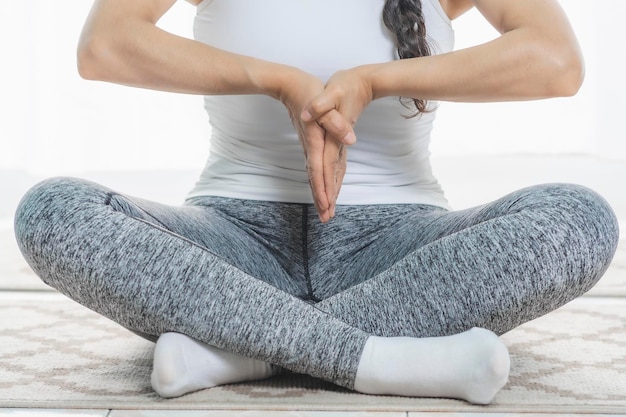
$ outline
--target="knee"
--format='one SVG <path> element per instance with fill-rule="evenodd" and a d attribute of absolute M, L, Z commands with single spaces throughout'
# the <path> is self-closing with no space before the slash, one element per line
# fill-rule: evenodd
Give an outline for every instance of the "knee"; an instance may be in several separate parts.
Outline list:
<path fill-rule="evenodd" d="M 52 178 L 39 183 L 32 187 L 23 197 L 17 206 L 14 218 L 14 228 L 16 241 L 23 256 L 36 273 L 47 283 L 45 270 L 49 269 L 56 256 L 55 252 L 73 227 L 79 217 L 84 217 L 85 197 L 89 183 L 82 180 L 70 178 Z"/>
<path fill-rule="evenodd" d="M 80 183 L 79 180 L 68 178 L 52 178 L 41 182 L 32 187 L 22 198 L 17 207 L 14 218 L 14 222 L 16 237 L 19 243 L 26 243 L 35 236 L 34 234 L 39 233 L 49 228 L 51 224 L 57 224 L 62 221 L 65 216 L 64 212 L 71 211 L 70 207 L 73 199 L 72 195 Z"/>
<path fill-rule="evenodd" d="M 553 205 L 547 209 L 556 211 L 563 222 L 577 229 L 582 234 L 607 247 L 612 254 L 616 249 L 619 237 L 619 225 L 615 212 L 607 201 L 595 191 L 584 186 L 572 184 L 555 184 L 550 189 L 550 199 Z"/>
<path fill-rule="evenodd" d="M 619 239 L 619 224 L 614 211 L 608 202 L 596 192 L 584 186 L 569 184 L 551 184 L 546 186 L 540 196 L 542 209 L 537 213 L 546 229 L 551 231 L 551 239 L 556 242 L 560 242 L 561 252 L 564 259 L 569 259 L 571 269 L 580 271 L 579 278 L 585 280 L 581 284 L 587 292 L 602 276 L 609 266 L 616 251 Z"/>
<path fill-rule="evenodd" d="M 45 229 L 47 224 L 54 215 L 54 211 L 53 207 L 58 201 L 56 197 L 61 179 L 56 178 L 43 181 L 30 188 L 20 201 L 16 209 L 14 217 L 14 228 L 17 241 L 21 249 L 26 248 L 40 228 Z"/>
<path fill-rule="evenodd" d="M 516 211 L 526 211 L 538 219 L 565 227 L 569 225 L 592 233 L 600 239 L 610 241 L 616 245 L 619 232 L 619 225 L 615 214 L 609 203 L 598 193 L 587 187 L 575 184 L 547 184 L 527 188 L 522 191 L 522 197 L 515 195 L 514 204 L 518 206 Z"/>
<path fill-rule="evenodd" d="M 617 217 L 613 209 L 606 199 L 594 191 L 584 187 L 579 186 L 574 188 L 576 189 L 577 207 L 581 211 L 577 220 L 582 223 L 581 230 L 589 239 L 586 247 L 587 253 L 595 255 L 595 261 L 600 265 L 598 274 L 596 281 L 601 277 L 608 268 L 616 252 L 619 241 L 620 228 Z"/>

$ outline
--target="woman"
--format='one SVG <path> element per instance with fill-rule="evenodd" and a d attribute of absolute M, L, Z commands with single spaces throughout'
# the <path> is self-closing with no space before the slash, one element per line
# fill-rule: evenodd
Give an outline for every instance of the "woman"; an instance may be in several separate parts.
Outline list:
<path fill-rule="evenodd" d="M 451 212 L 428 162 L 428 142 L 437 100 L 474 102 L 535 99 L 575 94 L 583 80 L 583 62 L 570 25 L 555 0 L 504 1 L 500 0 L 265 0 L 205 0 L 199 3 L 192 41 L 161 31 L 155 24 L 176 0 L 96 0 L 81 36 L 78 53 L 80 74 L 85 78 L 162 90 L 204 95 L 213 130 L 211 153 L 204 171 L 182 207 L 172 207 L 119 194 L 100 185 L 69 178 L 52 179 L 34 187 L 21 202 L 16 215 L 16 236 L 26 259 L 44 281 L 75 300 L 147 338 L 157 340 L 151 384 L 161 396 L 172 397 L 221 384 L 268 377 L 280 368 L 306 373 L 363 393 L 460 398 L 478 404 L 489 403 L 508 378 L 509 352 L 497 336 L 558 307 L 589 290 L 607 269 L 617 244 L 618 227 L 613 212 L 602 198 L 581 186 L 558 184 L 534 186 L 473 209 Z M 496 41 L 452 53 L 453 33 L 449 21 L 475 6 L 502 34 Z"/>

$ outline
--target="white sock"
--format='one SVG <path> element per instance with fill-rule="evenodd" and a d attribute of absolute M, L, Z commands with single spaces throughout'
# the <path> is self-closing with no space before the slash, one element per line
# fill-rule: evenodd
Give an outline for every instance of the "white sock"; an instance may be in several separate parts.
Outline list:
<path fill-rule="evenodd" d="M 176 397 L 199 390 L 226 384 L 267 378 L 273 375 L 274 371 L 271 365 L 265 362 L 233 354 L 219 349 L 178 333 L 164 333 L 158 340 L 155 348 L 153 369 L 151 379 L 153 389 L 161 396 L 167 398 Z"/>
<path fill-rule="evenodd" d="M 510 365 L 510 361 L 507 348 L 493 332 L 481 328 L 475 328 L 453 336 L 422 338 L 401 337 L 389 338 L 371 336 L 367 341 L 357 371 L 354 390 L 364 393 L 373 394 L 386 394 L 419 397 L 441 397 L 462 399 L 477 404 L 488 404 L 507 381 Z"/>

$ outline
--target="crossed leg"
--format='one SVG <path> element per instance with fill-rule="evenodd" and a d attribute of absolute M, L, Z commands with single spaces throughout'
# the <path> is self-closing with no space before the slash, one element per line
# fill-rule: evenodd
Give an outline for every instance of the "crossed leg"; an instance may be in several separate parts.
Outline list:
<path fill-rule="evenodd" d="M 275 281 L 270 283 L 263 282 L 244 270 L 256 266 L 233 267 L 235 254 L 215 253 L 138 213 L 128 214 L 112 203 L 126 200 L 101 187 L 75 180 L 54 180 L 34 188 L 21 204 L 16 217 L 16 234 L 25 257 L 43 280 L 79 302 L 133 330 L 150 335 L 177 332 L 211 346 L 239 355 L 319 377 L 349 388 L 376 393 L 451 396 L 477 402 L 488 402 L 502 385 L 503 371 L 485 378 L 498 381 L 487 392 L 478 394 L 450 390 L 424 391 L 423 386 L 437 382 L 437 368 L 424 372 L 429 357 L 443 350 L 418 347 L 417 341 L 424 343 L 436 340 L 450 347 L 455 343 L 438 338 L 415 339 L 416 329 L 428 333 L 433 329 L 420 321 L 421 310 L 429 311 L 429 305 L 420 305 L 421 300 L 411 298 L 428 279 L 417 272 L 419 268 L 427 269 L 428 264 L 413 265 L 425 249 L 447 240 L 443 237 L 414 252 L 376 277 L 313 306 L 292 295 L 302 289 L 280 273 L 259 278 Z M 419 364 L 415 356 L 427 358 L 416 369 L 397 364 L 396 368 L 418 374 L 420 378 L 392 375 L 389 381 L 380 377 L 380 358 L 397 357 Z M 489 374 L 497 368 L 508 368 L 502 348 L 496 343 L 487 344 L 491 347 L 477 349 L 499 359 L 487 368 Z M 451 327 L 445 317 L 440 317 L 439 336 L 465 330 Z M 388 285 L 404 282 L 409 290 L 398 287 L 396 297 L 388 298 L 389 292 L 376 292 Z M 379 315 L 390 311 L 382 297 L 393 303 L 392 312 L 409 313 L 405 316 Z M 405 336 L 400 339 L 383 339 L 374 336 Z M 363 357 L 373 357 L 372 365 L 364 365 Z M 415 388 L 406 392 L 396 390 L 411 385 Z M 490 339 L 486 332 L 477 339 Z M 413 345 L 403 350 L 397 346 Z M 399 349 L 408 353 L 395 355 Z M 450 381 L 443 381 L 442 386 L 450 385 Z M 459 355 L 453 348 L 450 354 Z"/>
<path fill-rule="evenodd" d="M 131 330 L 155 338 L 164 333 L 177 332 L 235 354 L 276 364 L 291 371 L 309 374 L 352 389 L 360 354 L 369 335 L 334 318 L 288 292 L 300 290 L 284 273 L 258 278 L 231 263 L 239 255 L 234 251 L 218 253 L 168 229 L 166 220 L 154 220 L 154 212 L 146 213 L 132 201 L 105 188 L 85 181 L 61 178 L 49 180 L 32 188 L 17 207 L 15 228 L 18 244 L 26 260 L 43 281 L 74 300 Z M 221 239 L 236 243 L 233 248 L 245 245 L 240 251 L 255 254 L 254 239 L 247 239 L 233 227 L 221 234 Z M 271 258 L 253 258 L 242 267 L 251 270 L 259 265 L 273 267 Z M 219 213 L 208 213 L 219 223 Z M 272 283 L 263 282 L 261 278 L 272 279 Z M 205 217 L 196 217 L 195 221 L 202 222 Z"/>
<path fill-rule="evenodd" d="M 480 403 L 488 402 L 495 391 L 500 388 L 508 365 L 508 355 L 491 335 L 477 329 L 464 332 L 474 326 L 483 326 L 500 334 L 553 310 L 586 292 L 602 276 L 614 253 L 618 235 L 617 223 L 611 210 L 603 199 L 583 187 L 562 184 L 531 187 L 511 194 L 493 203 L 464 211 L 411 216 L 392 227 L 364 250 L 360 259 L 356 259 L 351 269 L 357 277 L 369 270 L 384 269 L 380 274 L 320 302 L 316 306 L 324 311 L 374 335 L 368 339 L 356 375 L 355 389 L 362 392 L 431 396 L 454 396 Z M 461 376 L 481 374 L 482 384 L 471 384 Z M 463 392 L 463 387 L 477 387 L 473 393 Z M 408 243 L 413 245 L 413 250 L 397 249 Z M 456 364 L 451 358 L 465 358 Z M 376 253 L 387 255 L 377 260 Z M 415 376 L 429 376 L 421 381 Z"/>

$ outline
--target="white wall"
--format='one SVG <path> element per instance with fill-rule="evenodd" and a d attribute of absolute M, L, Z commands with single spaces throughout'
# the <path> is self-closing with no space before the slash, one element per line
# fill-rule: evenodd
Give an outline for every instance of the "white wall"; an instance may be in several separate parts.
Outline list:
<path fill-rule="evenodd" d="M 586 61 L 586 80 L 576 97 L 541 101 L 514 103 L 470 104 L 446 103 L 442 104 L 432 148 L 435 155 L 535 153 L 590 153 L 613 159 L 626 159 L 626 136 L 622 127 L 623 113 L 626 108 L 626 48 L 623 42 L 624 37 L 618 20 L 626 13 L 626 2 L 622 0 L 600 0 L 585 2 L 570 0 L 562 0 L 561 4 L 566 11 L 578 36 Z M 458 49 L 486 41 L 498 34 L 491 28 L 485 29 L 482 16 L 475 9 L 454 22 Z"/>
<path fill-rule="evenodd" d="M 75 71 L 75 45 L 91 2 L 87 0 L 4 0 L 0 5 L 0 50 L 3 54 L 0 83 L 0 169 L 21 169 L 38 174 L 58 174 L 89 170 L 166 169 L 200 169 L 207 154 L 209 130 L 200 97 L 153 92 L 81 80 Z M 590 152 L 613 158 L 626 159 L 626 148 L 622 124 L 626 92 L 626 60 L 619 20 L 626 14 L 626 2 L 622 0 L 599 0 L 586 2 L 562 0 L 578 34 L 587 59 L 587 81 L 576 98 L 527 103 L 489 104 L 442 104 L 432 150 L 437 155 L 523 153 L 569 153 Z M 457 46 L 462 47 L 492 38 L 496 34 L 477 13 L 471 12 L 456 22 Z M 194 8 L 180 0 L 160 24 L 167 29 L 190 37 Z"/>
<path fill-rule="evenodd" d="M 0 50 L 5 54 L 0 79 L 2 95 L 0 99 L 0 168 L 24 169 L 37 174 L 58 174 L 89 170 L 150 169 L 167 168 L 176 169 L 202 166 L 207 153 L 209 128 L 200 97 L 162 93 L 82 80 L 77 74 L 75 59 L 76 44 L 84 21 L 92 2 L 85 0 L 62 0 L 58 1 L 36 0 L 3 0 L 0 4 Z M 190 36 L 194 8 L 181 0 L 162 21 L 162 25 L 181 35 Z"/>

